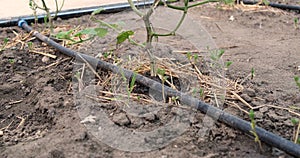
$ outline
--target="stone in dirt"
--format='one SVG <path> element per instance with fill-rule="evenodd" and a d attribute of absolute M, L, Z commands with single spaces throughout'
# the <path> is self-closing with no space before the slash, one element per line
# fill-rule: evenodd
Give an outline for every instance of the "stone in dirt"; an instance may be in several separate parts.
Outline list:
<path fill-rule="evenodd" d="M 262 113 L 264 113 L 268 111 L 269 109 L 270 108 L 266 106 L 261 108 L 258 110 Z"/>
<path fill-rule="evenodd" d="M 242 94 L 241 97 L 247 102 L 251 102 L 252 100 L 252 98 L 246 94 Z"/>
<path fill-rule="evenodd" d="M 255 97 L 256 95 L 256 94 L 255 90 L 251 88 L 248 88 L 244 90 L 243 93 L 247 94 L 249 97 Z"/>
<path fill-rule="evenodd" d="M 3 136 L 4 132 L 2 131 L 0 131 L 0 137 Z"/>
<path fill-rule="evenodd" d="M 126 115 L 127 114 L 121 113 L 117 114 L 114 115 L 112 120 L 114 120 L 112 121 L 119 125 L 124 126 L 125 125 L 129 125 L 131 122 Z"/>

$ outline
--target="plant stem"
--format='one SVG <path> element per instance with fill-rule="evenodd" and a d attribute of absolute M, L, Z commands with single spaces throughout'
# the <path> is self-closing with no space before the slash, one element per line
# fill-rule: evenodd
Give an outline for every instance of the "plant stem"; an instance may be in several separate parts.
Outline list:
<path fill-rule="evenodd" d="M 46 13 L 47 14 L 48 22 L 50 25 L 50 29 L 53 34 L 53 28 L 54 28 L 51 15 L 50 12 L 50 10 L 47 6 L 45 2 L 45 0 L 42 0 L 43 8 L 43 9 Z"/>
<path fill-rule="evenodd" d="M 153 36 L 171 36 L 175 35 L 175 33 L 179 28 L 182 24 L 186 16 L 187 12 L 188 11 L 184 11 L 184 12 L 180 20 L 174 30 L 169 33 L 165 34 L 152 33 Z"/>
<path fill-rule="evenodd" d="M 295 137 L 294 143 L 297 143 L 299 135 L 300 127 L 300 119 L 299 122 L 298 127 L 296 132 Z"/>
<path fill-rule="evenodd" d="M 130 6 L 133 10 L 138 16 L 143 17 L 144 15 L 142 12 L 137 9 L 133 1 L 132 0 L 128 0 L 128 2 L 130 5 Z"/>

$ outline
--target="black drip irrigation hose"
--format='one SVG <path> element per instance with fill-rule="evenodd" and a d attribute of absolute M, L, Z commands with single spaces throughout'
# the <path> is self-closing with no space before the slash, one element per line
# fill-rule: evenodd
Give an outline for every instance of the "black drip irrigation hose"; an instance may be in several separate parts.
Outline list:
<path fill-rule="evenodd" d="M 101 13 L 113 13 L 125 10 L 125 9 L 129 9 L 130 7 L 129 3 L 120 3 L 118 4 L 105 5 L 101 6 L 90 7 L 79 9 L 68 10 L 60 12 L 57 14 L 57 18 L 65 19 L 77 17 L 90 14 L 94 11 L 100 8 L 100 7 L 104 9 Z M 34 16 L 21 16 L 23 17 L 18 17 L 10 19 L 0 19 L 0 27 L 8 27 L 15 26 L 19 23 L 17 22 L 22 19 L 27 21 L 29 23 L 34 22 L 35 18 Z M 138 1 L 140 2 L 135 2 L 135 5 L 138 7 L 150 6 L 153 2 L 153 0 L 145 2 Z M 39 22 L 43 22 L 45 15 L 38 15 L 37 17 Z M 50 15 L 54 16 L 54 12 Z"/>
<path fill-rule="evenodd" d="M 268 6 L 271 6 L 272 7 L 281 9 L 286 10 L 292 10 L 300 12 L 300 6 L 298 5 L 293 5 L 281 4 L 277 3 L 269 2 Z M 246 4 L 251 4 L 251 5 L 259 3 L 257 2 L 259 1 L 247 0 L 243 0 L 243 3 Z"/>
<path fill-rule="evenodd" d="M 225 112 L 202 101 L 166 86 L 164 88 L 164 93 L 169 96 L 180 97 L 180 101 L 184 104 L 196 109 L 209 116 L 215 118 L 219 121 L 224 123 L 249 135 L 253 135 L 250 131 L 252 130 L 250 123 L 242 119 L 230 114 Z M 33 32 L 33 36 L 37 37 L 40 40 L 55 48 L 62 53 L 80 60 L 83 62 L 87 62 L 89 63 L 105 70 L 111 71 L 114 73 L 125 75 L 126 78 L 131 78 L 134 74 L 132 71 L 124 69 L 112 64 L 90 56 L 80 53 L 74 51 L 70 49 L 66 48 L 47 37 L 34 30 L 29 26 L 25 20 L 20 20 L 17 25 L 22 28 L 28 32 Z M 259 127 L 256 127 L 256 132 L 260 140 L 287 153 L 296 157 L 300 157 L 300 146 L 288 140 Z M 136 81 L 150 88 L 161 92 L 162 88 L 162 84 L 158 82 L 136 73 Z"/>

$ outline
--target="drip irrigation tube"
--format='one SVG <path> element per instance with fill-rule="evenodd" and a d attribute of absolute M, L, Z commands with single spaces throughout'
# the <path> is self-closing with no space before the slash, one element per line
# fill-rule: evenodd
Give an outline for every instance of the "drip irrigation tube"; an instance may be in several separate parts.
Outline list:
<path fill-rule="evenodd" d="M 196 109 L 209 116 L 213 118 L 219 115 L 218 121 L 222 122 L 247 134 L 251 135 L 251 127 L 250 123 L 244 120 L 233 115 L 227 113 L 202 101 L 166 86 L 164 88 L 164 93 L 169 96 L 180 97 L 182 103 Z M 87 62 L 100 68 L 120 74 L 125 75 L 126 78 L 131 78 L 134 74 L 132 71 L 124 69 L 112 64 L 90 56 L 80 53 L 74 51 L 70 49 L 66 48 L 47 37 L 34 30 L 29 26 L 25 20 L 21 20 L 18 22 L 18 26 L 29 32 L 33 31 L 33 36 L 37 37 L 40 40 L 55 48 L 62 53 L 80 60 L 83 62 L 87 61 Z M 300 157 L 300 146 L 290 141 L 272 133 L 260 127 L 256 127 L 256 131 L 258 136 L 259 136 L 260 140 L 287 153 L 296 157 Z M 150 88 L 158 91 L 162 91 L 162 84 L 137 73 L 136 76 L 136 81 Z"/>
<path fill-rule="evenodd" d="M 282 4 L 277 3 L 269 2 L 268 6 L 269 6 L 285 10 L 292 10 L 300 12 L 300 6 L 296 5 L 292 5 Z M 247 0 L 243 0 L 243 3 L 246 4 L 257 4 L 258 2 L 259 1 Z"/>
<path fill-rule="evenodd" d="M 125 10 L 125 9 L 129 9 L 130 7 L 129 3 L 120 3 L 118 4 L 114 4 L 101 6 L 89 7 L 81 9 L 76 9 L 63 11 L 58 13 L 57 16 L 58 17 L 64 19 L 77 17 L 90 14 L 101 7 L 105 10 L 102 11 L 102 13 L 113 13 Z M 34 16 L 24 16 L 22 17 L 18 17 L 10 19 L 5 19 L 1 20 L 0 18 L 0 27 L 6 27 L 15 26 L 17 25 L 19 20 L 22 19 L 26 20 L 29 23 L 34 22 L 35 18 Z M 137 7 L 149 6 L 150 5 L 153 3 L 153 0 L 149 1 L 143 2 L 140 1 L 135 3 Z M 44 18 L 45 15 L 38 15 L 38 17 L 37 17 L 39 22 L 43 22 Z M 51 15 L 55 16 L 54 15 L 53 12 Z"/>

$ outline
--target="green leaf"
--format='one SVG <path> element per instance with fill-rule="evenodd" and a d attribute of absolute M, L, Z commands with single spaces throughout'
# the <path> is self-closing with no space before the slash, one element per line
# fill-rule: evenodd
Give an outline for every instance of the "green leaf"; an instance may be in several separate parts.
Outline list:
<path fill-rule="evenodd" d="M 166 75 L 165 74 L 165 70 L 163 69 L 157 68 L 157 74 L 161 75 L 162 76 Z"/>
<path fill-rule="evenodd" d="M 298 24 L 299 20 L 296 16 L 294 19 L 294 23 L 297 24 Z"/>
<path fill-rule="evenodd" d="M 226 68 L 230 68 L 228 67 L 234 62 L 231 61 L 229 61 L 225 63 Z"/>
<path fill-rule="evenodd" d="M 136 79 L 136 74 L 137 76 L 136 72 L 134 72 L 132 78 L 131 82 L 130 83 L 130 90 L 128 91 L 132 92 L 133 90 Z"/>
<path fill-rule="evenodd" d="M 108 30 L 104 28 L 95 28 L 96 35 L 100 37 L 102 37 L 106 36 L 106 35 L 108 32 Z"/>
<path fill-rule="evenodd" d="M 187 58 L 190 60 L 192 56 L 192 53 L 191 52 L 187 52 Z"/>
<path fill-rule="evenodd" d="M 296 83 L 296 84 L 298 87 L 300 91 L 300 83 L 299 79 L 300 81 L 299 76 L 295 76 L 294 79 Z"/>
<path fill-rule="evenodd" d="M 121 44 L 122 43 L 132 35 L 134 34 L 134 32 L 130 30 L 128 31 L 124 31 L 120 33 L 117 37 L 117 44 Z"/>
<path fill-rule="evenodd" d="M 105 10 L 105 9 L 101 7 L 97 9 L 91 13 L 91 16 L 93 16 L 100 13 L 101 12 Z"/>
<path fill-rule="evenodd" d="M 263 4 L 265 4 L 267 6 L 271 3 L 267 0 L 262 0 Z"/>
<path fill-rule="evenodd" d="M 198 61 L 199 56 L 196 54 L 194 54 L 193 57 L 196 63 L 197 59 Z"/>
<path fill-rule="evenodd" d="M 33 6 L 32 2 L 33 4 L 32 0 L 29 0 L 29 6 L 32 7 Z"/>
<path fill-rule="evenodd" d="M 92 28 L 87 28 L 78 32 L 73 36 L 78 37 L 79 37 L 83 35 L 96 35 L 96 31 Z"/>
<path fill-rule="evenodd" d="M 4 38 L 4 42 L 5 44 L 8 43 L 9 39 L 10 38 Z"/>
<path fill-rule="evenodd" d="M 78 37 L 79 37 L 83 35 L 89 35 L 103 37 L 107 34 L 108 30 L 104 28 L 87 28 L 85 29 L 80 31 L 73 36 Z"/>
<path fill-rule="evenodd" d="M 71 38 L 71 34 L 73 31 L 73 29 L 72 29 L 68 31 L 63 31 L 56 34 L 55 37 L 59 39 L 70 39 Z"/>
<path fill-rule="evenodd" d="M 254 120 L 255 115 L 253 110 L 252 108 L 249 112 L 249 116 L 251 120 Z"/>
<path fill-rule="evenodd" d="M 298 125 L 299 121 L 297 118 L 292 118 L 291 121 L 294 126 Z"/>
<path fill-rule="evenodd" d="M 217 61 L 220 59 L 225 52 L 224 50 L 216 50 L 218 51 L 213 51 L 211 52 L 211 56 L 210 56 L 212 60 Z"/>

